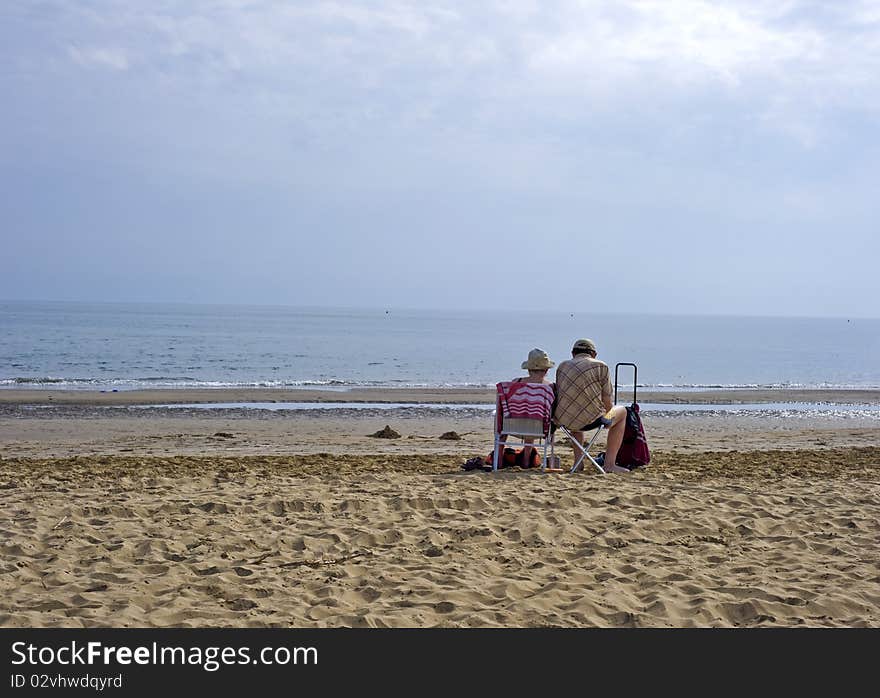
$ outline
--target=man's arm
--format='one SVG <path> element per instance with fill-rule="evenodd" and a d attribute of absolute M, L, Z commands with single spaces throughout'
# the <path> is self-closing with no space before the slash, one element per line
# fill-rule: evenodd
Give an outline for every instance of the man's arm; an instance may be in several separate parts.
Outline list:
<path fill-rule="evenodd" d="M 614 406 L 613 399 L 613 393 L 610 378 L 610 371 L 606 375 L 606 379 L 603 386 L 602 393 L 602 399 L 606 412 L 611 410 Z"/>

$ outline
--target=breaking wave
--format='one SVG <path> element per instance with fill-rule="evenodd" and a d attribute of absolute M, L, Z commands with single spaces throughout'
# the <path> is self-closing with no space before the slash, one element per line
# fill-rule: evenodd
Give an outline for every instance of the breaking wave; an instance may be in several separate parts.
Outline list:
<path fill-rule="evenodd" d="M 4 388 L 111 389 L 198 388 L 273 388 L 280 389 L 291 388 L 342 390 L 361 388 L 465 389 L 471 388 L 488 389 L 494 388 L 495 382 L 464 381 L 460 382 L 446 381 L 376 380 L 312 379 L 294 380 L 273 379 L 248 381 L 206 380 L 186 375 L 180 376 L 151 376 L 132 378 L 32 376 L 0 378 L 0 389 Z M 741 390 L 880 390 L 880 385 L 824 382 L 818 383 L 787 383 L 736 383 L 732 384 L 710 383 L 638 383 L 638 390 L 645 392 L 687 392 Z M 632 390 L 632 383 L 618 383 L 620 392 Z"/>

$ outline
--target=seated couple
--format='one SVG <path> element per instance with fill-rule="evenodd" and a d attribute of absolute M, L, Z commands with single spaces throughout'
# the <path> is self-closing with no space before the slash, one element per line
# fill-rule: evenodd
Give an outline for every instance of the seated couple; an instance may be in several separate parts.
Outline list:
<path fill-rule="evenodd" d="M 540 383 L 554 386 L 555 400 L 552 417 L 553 424 L 566 427 L 583 446 L 585 432 L 598 428 L 603 422 L 608 429 L 604 470 L 608 472 L 629 473 L 628 469 L 616 465 L 617 455 L 623 440 L 627 414 L 625 406 L 614 406 L 610 372 L 608 365 L 597 359 L 598 353 L 594 342 L 589 339 L 578 339 L 571 348 L 572 358 L 563 362 L 557 367 L 555 384 L 547 380 L 547 373 L 555 364 L 543 350 L 536 348 L 529 352 L 528 359 L 521 366 L 528 371 L 528 376 L 512 381 L 518 383 Z M 534 450 L 526 446 L 523 451 Z M 533 442 L 526 438 L 526 443 Z"/>

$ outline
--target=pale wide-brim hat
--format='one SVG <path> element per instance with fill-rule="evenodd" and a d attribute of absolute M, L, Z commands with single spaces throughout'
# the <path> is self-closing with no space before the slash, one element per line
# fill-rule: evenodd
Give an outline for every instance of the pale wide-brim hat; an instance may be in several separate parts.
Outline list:
<path fill-rule="evenodd" d="M 535 348 L 529 352 L 527 361 L 523 362 L 521 368 L 529 370 L 542 370 L 551 368 L 555 365 L 553 361 L 551 361 L 547 353 L 541 349 Z"/>

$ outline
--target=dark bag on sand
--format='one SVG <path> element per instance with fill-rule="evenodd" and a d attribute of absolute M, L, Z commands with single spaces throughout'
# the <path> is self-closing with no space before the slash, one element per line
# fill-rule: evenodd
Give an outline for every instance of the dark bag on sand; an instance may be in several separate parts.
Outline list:
<path fill-rule="evenodd" d="M 618 452 L 616 465 L 630 469 L 646 466 L 650 463 L 650 454 L 637 402 L 631 405 L 626 407 L 627 413 L 623 442 Z"/>
<path fill-rule="evenodd" d="M 528 465 L 525 461 L 523 450 L 506 447 L 501 453 L 501 457 L 499 460 L 499 469 L 507 468 L 517 466 L 524 468 L 535 468 L 541 466 L 541 457 L 536 448 L 531 449 Z M 462 465 L 462 469 L 467 471 L 476 469 L 491 470 L 493 465 L 494 451 L 484 458 L 471 458 Z"/>
<path fill-rule="evenodd" d="M 501 457 L 499 460 L 499 469 L 517 466 L 524 468 L 532 468 L 539 467 L 541 463 L 541 457 L 536 448 L 531 449 L 528 465 L 525 463 L 524 450 L 505 447 L 501 453 Z M 493 464 L 494 450 L 486 458 L 486 463 L 490 466 Z"/>

